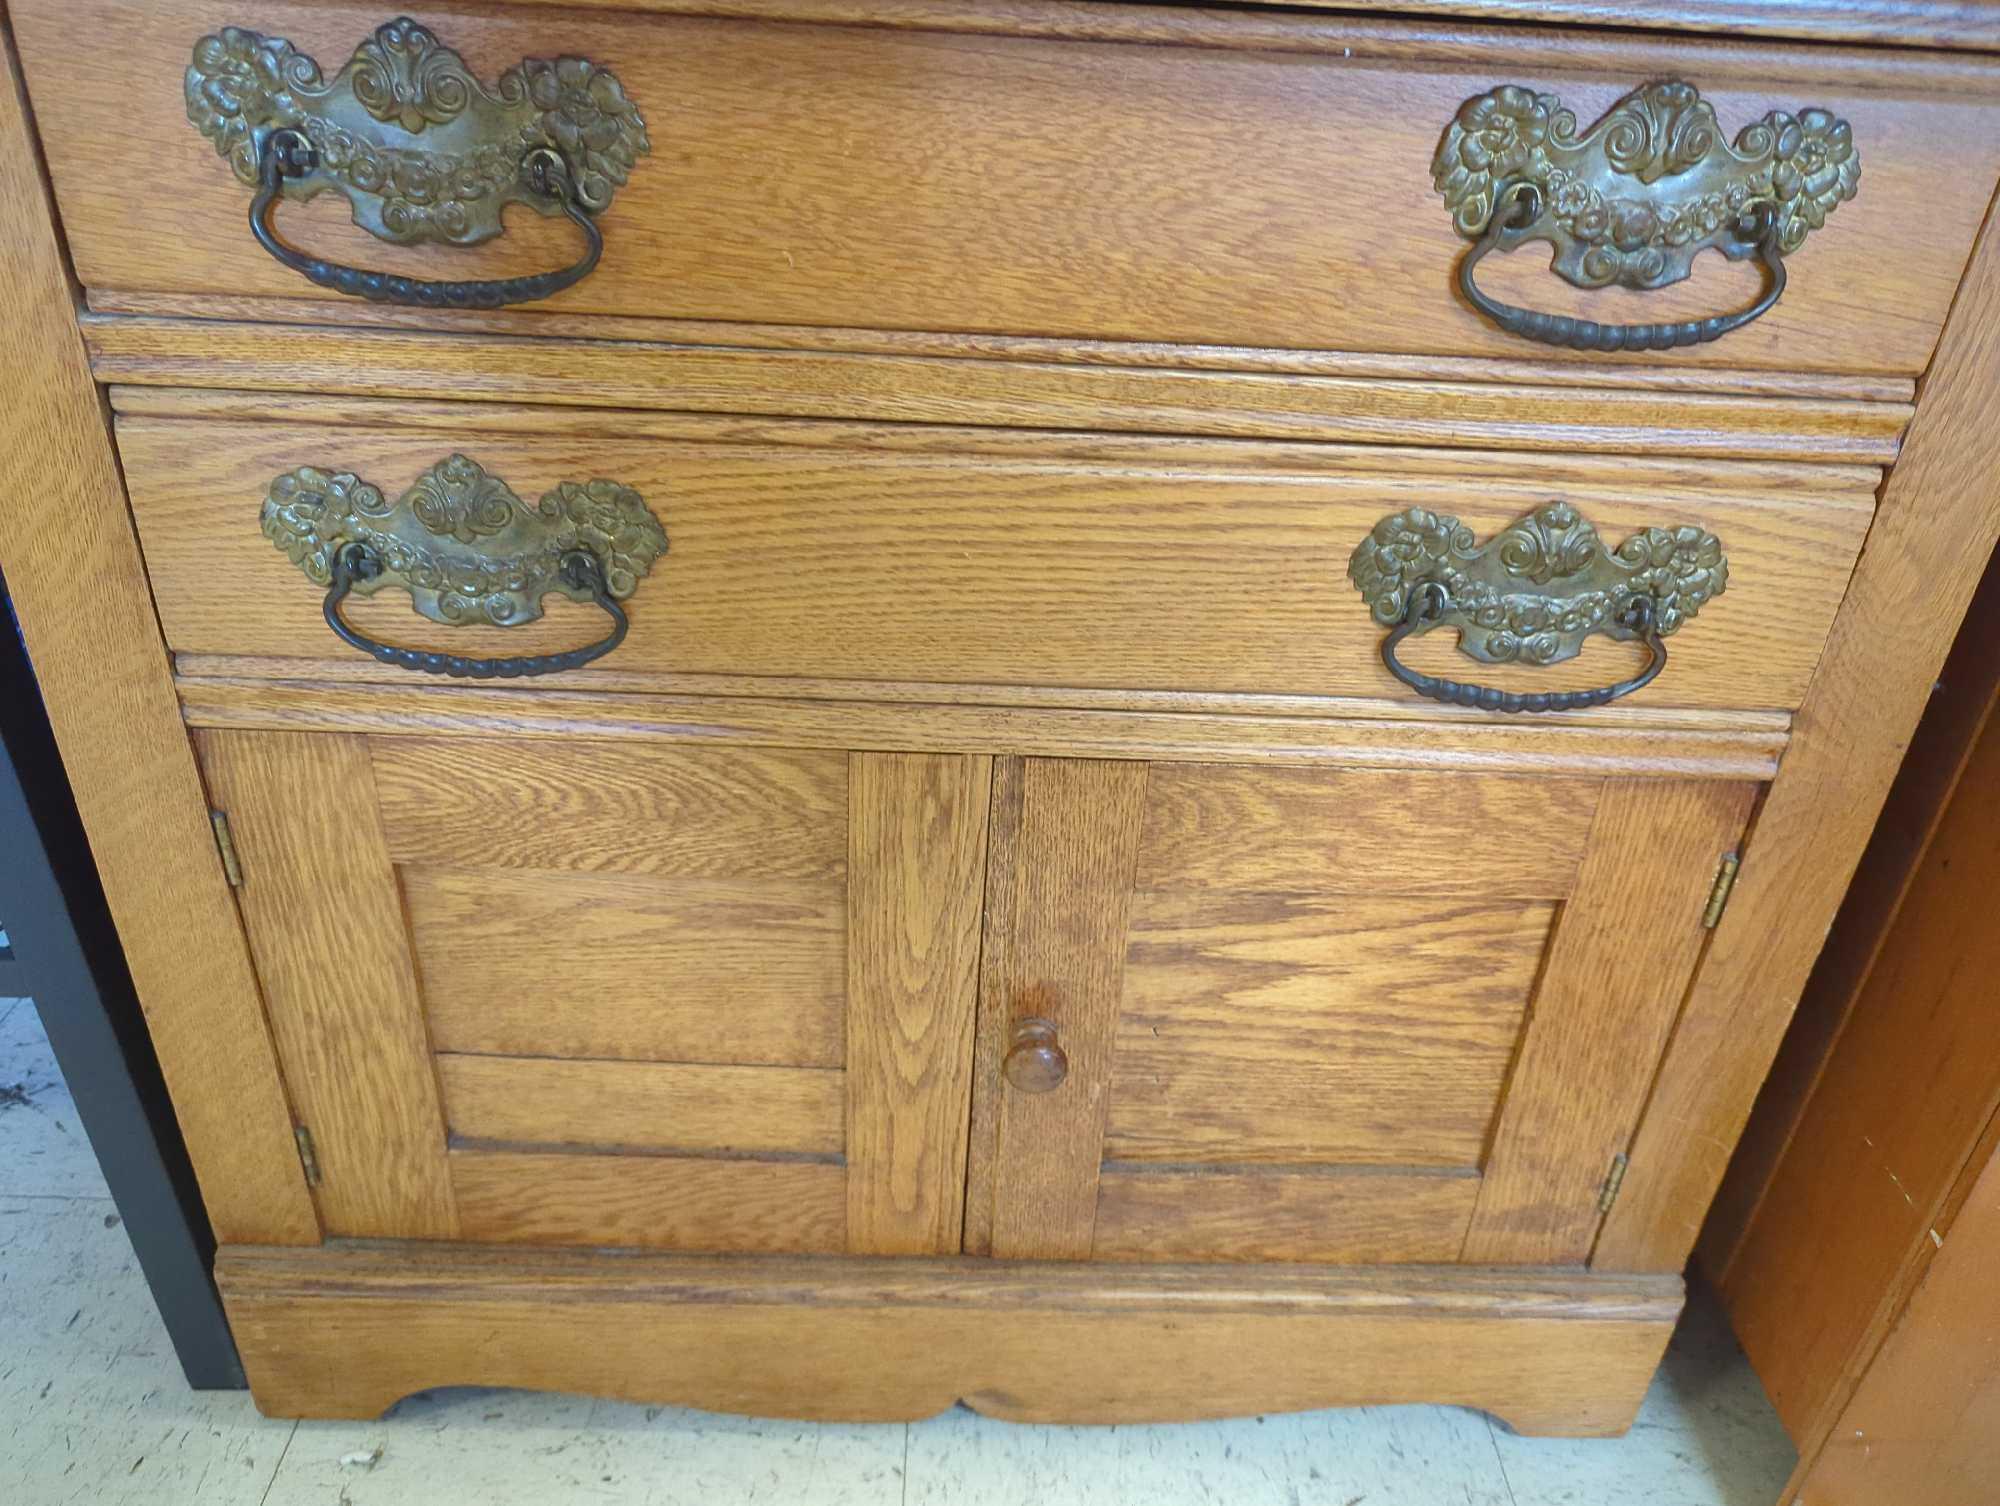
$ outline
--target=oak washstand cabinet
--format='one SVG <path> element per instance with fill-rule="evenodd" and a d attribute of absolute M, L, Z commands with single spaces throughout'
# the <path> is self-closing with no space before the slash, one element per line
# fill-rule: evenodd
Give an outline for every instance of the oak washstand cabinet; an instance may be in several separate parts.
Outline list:
<path fill-rule="evenodd" d="M 1629 1424 L 1683 1300 L 1679 1272 L 2000 520 L 1999 249 L 1982 229 L 2000 170 L 2000 24 L 1980 5 L 1639 5 L 1615 34 L 1589 5 L 1410 5 L 1429 16 L 1001 0 L 633 0 L 454 4 L 412 17 L 304 0 L 12 0 L 0 175 L 9 296 L 4 563 L 222 1247 L 217 1273 L 259 1404 L 277 1415 L 365 1415 L 432 1384 L 529 1385 L 811 1418 L 915 1418 L 960 1401 L 1008 1418 L 1116 1422 L 1411 1399 L 1471 1404 L 1532 1432 L 1614 1433 Z"/>

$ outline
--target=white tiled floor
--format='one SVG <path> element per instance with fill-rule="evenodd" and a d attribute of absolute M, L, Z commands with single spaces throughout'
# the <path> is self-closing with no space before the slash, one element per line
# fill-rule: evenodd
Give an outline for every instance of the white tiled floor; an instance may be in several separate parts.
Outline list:
<path fill-rule="evenodd" d="M 1694 1307 L 1630 1437 L 1612 1442 L 1529 1440 L 1461 1409 L 1413 1407 L 1305 1414 L 1200 1425 L 1104 1428 L 1030 1427 L 993 1422 L 961 1410 L 910 1426 L 811 1426 L 513 1392 L 451 1391 L 413 1396 L 377 1423 L 266 1422 L 242 1394 L 187 1391 L 30 1004 L 0 1000 L 0 1420 L 0 1503 L 108 1506 L 567 1506 L 733 1506 L 754 1501 L 808 1506 L 1458 1506 L 1771 1506 L 1793 1455 L 1759 1386 L 1711 1308 Z"/>

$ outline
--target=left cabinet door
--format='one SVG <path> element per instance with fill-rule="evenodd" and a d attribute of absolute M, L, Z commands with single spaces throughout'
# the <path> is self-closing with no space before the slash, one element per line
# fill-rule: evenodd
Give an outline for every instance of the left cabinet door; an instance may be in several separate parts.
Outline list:
<path fill-rule="evenodd" d="M 311 1136 L 321 1217 L 329 1235 L 744 1252 L 944 1253 L 960 1248 L 975 985 L 991 768 L 989 758 L 602 742 L 203 731 L 196 742 L 213 804 L 226 814 L 243 876 L 239 900 L 298 1122 Z"/>

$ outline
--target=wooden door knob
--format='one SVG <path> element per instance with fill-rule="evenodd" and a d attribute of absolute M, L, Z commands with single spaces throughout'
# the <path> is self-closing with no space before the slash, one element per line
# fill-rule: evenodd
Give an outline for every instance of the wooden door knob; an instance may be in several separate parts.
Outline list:
<path fill-rule="evenodd" d="M 1029 1018 L 1015 1022 L 1012 1043 L 1003 1063 L 1003 1073 L 1010 1086 L 1022 1092 L 1043 1093 L 1059 1087 L 1067 1077 L 1069 1060 L 1058 1042 L 1055 1024 L 1040 1018 Z"/>

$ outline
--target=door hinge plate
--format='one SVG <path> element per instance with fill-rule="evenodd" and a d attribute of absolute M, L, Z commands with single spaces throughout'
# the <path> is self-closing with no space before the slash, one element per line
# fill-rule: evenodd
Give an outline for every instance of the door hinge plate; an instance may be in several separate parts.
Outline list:
<path fill-rule="evenodd" d="M 1626 1153 L 1621 1152 L 1614 1156 L 1602 1187 L 1598 1203 L 1599 1213 L 1608 1215 L 1614 1206 L 1626 1174 L 1629 1158 Z"/>
<path fill-rule="evenodd" d="M 1734 852 L 1722 855 L 1713 885 L 1702 916 L 1703 929 L 1714 929 L 1718 924 L 1726 908 L 1740 869 L 1740 859 Z"/>
<path fill-rule="evenodd" d="M 308 1185 L 316 1187 L 321 1184 L 321 1172 L 312 1135 L 308 1127 L 296 1124 L 294 1133 L 299 1157 Z"/>
<path fill-rule="evenodd" d="M 242 888 L 244 881 L 239 859 L 235 848 L 227 814 L 220 810 L 211 810 L 210 817 L 219 854 L 228 884 L 233 888 Z"/>

